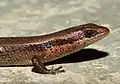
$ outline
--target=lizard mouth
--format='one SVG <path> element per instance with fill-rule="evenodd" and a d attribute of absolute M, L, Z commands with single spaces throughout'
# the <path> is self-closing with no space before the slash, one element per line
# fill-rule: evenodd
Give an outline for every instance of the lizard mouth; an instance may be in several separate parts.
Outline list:
<path fill-rule="evenodd" d="M 98 31 L 97 29 L 98 34 L 94 37 L 96 38 L 100 38 L 101 39 L 108 35 L 110 31 L 107 27 L 102 26 L 98 26 Z"/>

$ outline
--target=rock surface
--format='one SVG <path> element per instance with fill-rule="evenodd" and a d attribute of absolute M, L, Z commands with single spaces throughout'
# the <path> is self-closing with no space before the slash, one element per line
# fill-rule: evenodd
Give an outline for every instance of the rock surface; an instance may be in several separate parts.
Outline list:
<path fill-rule="evenodd" d="M 74 54 L 73 57 L 76 56 L 80 59 L 68 62 L 64 59 L 66 63 L 50 65 L 48 67 L 54 66 L 56 67 L 60 65 L 62 65 L 66 70 L 66 72 L 64 73 L 59 74 L 55 75 L 44 75 L 38 74 L 31 72 L 31 67 L 0 67 L 0 84 L 120 84 L 120 30 L 120 1 L 118 0 L 0 0 L 0 36 L 27 36 L 40 35 L 49 33 L 64 29 L 71 26 L 90 22 L 96 23 L 102 25 L 109 27 L 110 31 L 111 31 L 109 35 L 104 39 L 92 45 L 88 46 L 84 53 L 80 54 Z M 98 51 L 102 53 L 108 53 L 108 55 L 104 56 L 98 59 L 97 56 L 99 55 Z M 85 52 L 91 53 L 88 51 L 96 52 L 96 55 L 95 53 L 91 54 L 85 54 Z M 91 59 L 94 54 L 95 58 L 96 59 Z"/>

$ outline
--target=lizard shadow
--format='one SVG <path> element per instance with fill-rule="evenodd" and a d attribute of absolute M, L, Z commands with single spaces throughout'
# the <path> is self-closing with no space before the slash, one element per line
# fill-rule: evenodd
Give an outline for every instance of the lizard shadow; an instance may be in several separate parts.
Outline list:
<path fill-rule="evenodd" d="M 46 63 L 44 64 L 47 65 L 57 64 L 68 63 L 75 63 L 80 62 L 93 60 L 105 57 L 109 55 L 109 53 L 103 51 L 95 50 L 97 49 L 88 48 L 87 49 L 83 49 L 79 51 L 72 54 L 71 54 L 59 59 Z"/>

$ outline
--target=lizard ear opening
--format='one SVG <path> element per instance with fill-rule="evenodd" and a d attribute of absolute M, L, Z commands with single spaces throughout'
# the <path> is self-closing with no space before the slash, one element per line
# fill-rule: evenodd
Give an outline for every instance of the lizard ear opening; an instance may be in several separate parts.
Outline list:
<path fill-rule="evenodd" d="M 98 34 L 98 32 L 94 30 L 85 30 L 83 33 L 83 37 L 88 38 L 94 37 L 94 36 Z"/>

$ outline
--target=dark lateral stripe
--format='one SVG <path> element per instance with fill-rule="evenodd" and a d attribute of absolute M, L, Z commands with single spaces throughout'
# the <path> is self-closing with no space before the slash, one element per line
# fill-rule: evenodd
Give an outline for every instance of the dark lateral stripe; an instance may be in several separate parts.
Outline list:
<path fill-rule="evenodd" d="M 56 45 L 53 43 L 55 42 L 50 41 L 46 42 L 39 45 L 44 48 L 49 48 Z"/>
<path fill-rule="evenodd" d="M 59 46 L 67 44 L 72 44 L 73 42 L 79 40 L 75 38 L 68 38 L 66 39 L 57 39 L 53 40 L 40 44 L 41 47 L 45 48 L 49 48 L 53 46 Z"/>

